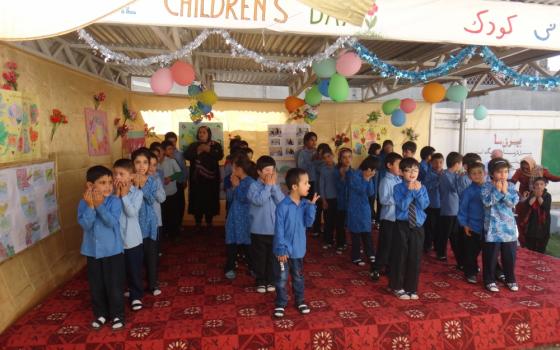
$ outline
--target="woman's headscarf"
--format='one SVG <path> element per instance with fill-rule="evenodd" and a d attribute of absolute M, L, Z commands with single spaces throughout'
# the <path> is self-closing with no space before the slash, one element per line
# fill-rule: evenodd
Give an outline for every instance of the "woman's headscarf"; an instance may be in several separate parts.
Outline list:
<path fill-rule="evenodd" d="M 534 180 L 539 177 L 542 177 L 543 175 L 544 170 L 542 166 L 537 165 L 535 160 L 530 156 L 526 156 L 528 157 L 524 157 L 521 161 L 521 164 L 526 163 L 529 167 L 529 171 L 527 172 L 522 169 L 522 171 L 523 175 L 528 177 L 529 179 L 529 190 L 532 191 L 533 189 Z"/>

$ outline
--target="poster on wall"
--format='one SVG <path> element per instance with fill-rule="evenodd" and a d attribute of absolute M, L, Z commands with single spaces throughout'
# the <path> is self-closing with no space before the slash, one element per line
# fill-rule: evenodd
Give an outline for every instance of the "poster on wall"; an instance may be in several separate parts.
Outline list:
<path fill-rule="evenodd" d="M 270 124 L 268 127 L 269 151 L 270 156 L 276 160 L 295 160 L 296 154 L 297 151 L 303 148 L 303 139 L 305 134 L 311 130 L 310 126 L 307 124 Z"/>
<path fill-rule="evenodd" d="M 126 140 L 125 145 L 125 149 L 128 154 L 130 154 L 136 150 L 140 148 L 145 146 L 145 132 L 143 131 L 136 131 L 132 130 L 127 132 L 125 140 Z"/>
<path fill-rule="evenodd" d="M 100 110 L 96 110 L 89 108 L 84 109 L 85 116 L 86 130 L 87 135 L 88 153 L 91 156 L 95 156 L 110 155 L 110 147 L 108 133 L 107 116 L 106 112 Z"/>
<path fill-rule="evenodd" d="M 218 122 L 214 122 L 202 123 L 197 124 L 190 122 L 179 122 L 179 149 L 183 151 L 187 149 L 190 144 L 196 141 L 197 131 L 200 126 L 206 126 L 210 128 L 212 135 L 212 140 L 219 143 L 223 148 L 224 145 L 223 123 Z"/>
<path fill-rule="evenodd" d="M 354 155 L 361 156 L 367 156 L 369 147 L 371 144 L 376 142 L 380 144 L 387 138 L 388 132 L 388 126 L 371 125 L 373 124 L 363 123 L 365 124 L 351 124 L 351 136 L 352 148 Z"/>
<path fill-rule="evenodd" d="M 20 92 L 4 90 L 0 89 L 0 163 L 31 160 L 40 157 L 39 126 L 39 110 L 37 105 L 30 99 L 24 96 Z"/>
<path fill-rule="evenodd" d="M 54 162 L 43 163 L 4 169 L 0 170 L 0 262 L 25 249 L 43 238 L 60 230 L 56 192 Z"/>

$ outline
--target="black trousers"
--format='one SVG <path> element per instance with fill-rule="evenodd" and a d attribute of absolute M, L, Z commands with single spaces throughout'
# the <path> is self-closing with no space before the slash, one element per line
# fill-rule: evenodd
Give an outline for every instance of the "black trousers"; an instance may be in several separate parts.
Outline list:
<path fill-rule="evenodd" d="M 346 231 L 345 227 L 346 223 L 346 217 L 347 211 L 337 210 L 336 215 L 336 244 L 337 248 L 342 248 L 345 244 L 346 246 Z"/>
<path fill-rule="evenodd" d="M 123 290 L 125 277 L 124 254 L 118 254 L 113 256 L 96 259 L 92 257 L 87 257 L 87 273 L 94 316 L 96 318 L 103 317 L 110 321 L 116 317 L 124 321 L 124 301 Z"/>
<path fill-rule="evenodd" d="M 390 288 L 394 290 L 399 290 L 403 289 L 409 293 L 417 293 L 419 279 L 420 267 L 424 238 L 424 232 L 422 227 L 418 227 L 410 228 L 408 221 L 397 221 L 396 224 L 395 236 L 393 242 L 395 246 L 394 253 L 392 259 L 390 278 Z"/>
<path fill-rule="evenodd" d="M 369 202 L 371 211 L 371 215 L 372 219 L 376 220 L 377 217 L 375 208 L 376 196 L 371 196 L 373 197 L 369 197 Z"/>
<path fill-rule="evenodd" d="M 245 255 L 245 260 L 247 264 L 249 269 L 252 270 L 253 266 L 251 259 L 251 245 L 226 244 L 226 251 L 227 259 L 225 268 L 225 272 L 231 271 L 235 269 L 235 265 L 238 253 Z"/>
<path fill-rule="evenodd" d="M 482 247 L 483 265 L 483 277 L 485 285 L 496 282 L 498 254 L 501 255 L 501 260 L 503 272 L 507 283 L 516 283 L 515 271 L 514 273 L 515 267 L 517 244 L 516 240 L 515 242 L 484 242 Z"/>
<path fill-rule="evenodd" d="M 317 205 L 315 218 L 313 223 L 312 230 L 313 233 L 320 233 L 321 231 L 321 226 L 322 208 L 321 201 L 317 201 Z M 314 194 L 318 192 L 317 184 L 314 180 L 313 182 L 310 182 L 310 189 L 307 198 L 311 201 L 314 195 Z"/>
<path fill-rule="evenodd" d="M 466 277 L 476 276 L 478 273 L 478 257 L 481 251 L 482 247 L 482 241 L 480 233 L 476 233 L 472 231 L 470 237 L 466 235 L 463 230 L 460 234 L 464 235 L 464 273 Z"/>
<path fill-rule="evenodd" d="M 194 214 L 195 222 L 197 226 L 200 226 L 202 222 L 203 216 L 204 216 L 207 226 L 211 226 L 213 221 L 213 218 L 214 216 L 208 213 L 203 213 L 205 214 Z"/>
<path fill-rule="evenodd" d="M 144 249 L 143 244 L 141 244 L 133 248 L 124 250 L 126 273 L 127 282 L 130 294 L 130 299 L 131 301 L 142 298 L 144 289 L 143 286 L 142 271 L 143 261 L 143 253 Z"/>
<path fill-rule="evenodd" d="M 352 244 L 352 248 L 351 253 L 352 261 L 355 262 L 361 260 L 361 255 L 360 253 L 361 243 L 368 259 L 374 255 L 374 249 L 372 239 L 372 232 L 362 232 L 356 233 L 352 232 L 351 234 Z"/>
<path fill-rule="evenodd" d="M 525 237 L 525 245 L 527 249 L 541 253 L 545 253 L 548 242 L 550 238 L 550 235 L 547 235 L 547 236 L 540 238 L 528 236 Z"/>
<path fill-rule="evenodd" d="M 440 208 L 427 208 L 426 211 L 427 217 L 424 226 L 425 235 L 424 244 L 424 252 L 431 251 L 432 247 L 436 247 L 436 239 L 438 236 L 438 223 L 440 215 Z"/>
<path fill-rule="evenodd" d="M 178 221 L 180 209 L 178 204 L 180 197 L 180 191 L 178 191 L 174 194 L 166 197 L 166 200 L 162 203 L 161 207 L 162 211 L 162 229 L 163 233 L 167 236 L 176 236 L 179 231 L 180 226 L 180 222 Z"/>
<path fill-rule="evenodd" d="M 274 285 L 274 276 L 273 265 L 275 258 L 272 247 L 274 235 L 251 234 L 251 258 L 253 266 L 253 270 L 256 275 L 256 286 L 270 285 Z"/>
<path fill-rule="evenodd" d="M 325 225 L 323 233 L 324 243 L 333 245 L 334 241 L 334 233 L 336 224 L 337 210 L 337 199 L 336 198 L 332 199 L 327 199 L 328 208 L 324 209 L 323 210 L 325 218 Z"/>
<path fill-rule="evenodd" d="M 438 257 L 447 257 L 447 241 L 450 241 L 452 250 L 456 260 L 458 266 L 463 266 L 464 264 L 463 260 L 462 235 L 459 235 L 459 230 L 457 216 L 443 216 L 443 215 L 439 217 L 440 223 L 438 230 L 439 239 L 437 241 L 437 253 Z"/>
<path fill-rule="evenodd" d="M 159 249 L 159 240 L 153 240 L 150 238 L 146 238 L 143 240 L 144 260 L 146 272 L 146 277 L 148 284 L 148 290 L 153 292 L 158 286 L 158 271 Z"/>
<path fill-rule="evenodd" d="M 380 271 L 384 268 L 389 267 L 391 260 L 393 245 L 393 241 L 394 237 L 397 233 L 395 232 L 397 227 L 396 223 L 391 221 L 385 220 L 381 220 L 380 224 L 380 228 L 378 242 L 378 248 L 376 258 L 372 268 L 374 270 Z"/>
<path fill-rule="evenodd" d="M 178 228 L 181 228 L 182 226 L 185 210 L 186 205 L 185 200 L 185 192 L 186 184 L 177 182 L 177 218 Z"/>

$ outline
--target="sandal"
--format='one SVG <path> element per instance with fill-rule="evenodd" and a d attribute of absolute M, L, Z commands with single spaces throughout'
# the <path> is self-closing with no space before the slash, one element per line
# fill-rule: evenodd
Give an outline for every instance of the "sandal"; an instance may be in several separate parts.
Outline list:
<path fill-rule="evenodd" d="M 282 307 L 278 307 L 274 309 L 274 313 L 273 315 L 278 318 L 280 318 L 284 317 L 284 315 L 285 309 Z"/>
<path fill-rule="evenodd" d="M 106 321 L 105 317 L 101 316 L 102 317 L 99 317 L 91 323 L 91 327 L 95 330 L 99 330 L 106 322 Z"/>
<path fill-rule="evenodd" d="M 305 304 L 303 303 L 298 306 L 298 309 L 301 314 L 309 314 L 310 312 L 310 311 L 309 307 Z"/>
<path fill-rule="evenodd" d="M 115 317 L 112 322 L 112 328 L 113 330 L 117 330 L 123 328 L 124 326 L 124 321 L 119 318 L 120 317 Z"/>
<path fill-rule="evenodd" d="M 141 301 L 137 299 L 135 300 L 133 300 L 131 304 L 131 309 L 134 311 L 138 311 L 142 309 L 143 307 L 143 305 Z"/>

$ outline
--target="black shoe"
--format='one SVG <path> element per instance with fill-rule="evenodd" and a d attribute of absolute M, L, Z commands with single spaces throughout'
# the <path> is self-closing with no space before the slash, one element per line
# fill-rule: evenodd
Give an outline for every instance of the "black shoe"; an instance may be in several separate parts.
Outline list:
<path fill-rule="evenodd" d="M 443 256 L 439 256 L 438 255 L 437 260 L 442 261 L 447 261 L 447 257 Z"/>
<path fill-rule="evenodd" d="M 379 271 L 375 270 L 373 270 L 370 274 L 371 279 L 374 281 L 378 281 L 380 279 L 380 275 Z"/>

